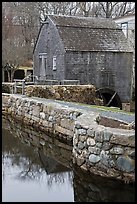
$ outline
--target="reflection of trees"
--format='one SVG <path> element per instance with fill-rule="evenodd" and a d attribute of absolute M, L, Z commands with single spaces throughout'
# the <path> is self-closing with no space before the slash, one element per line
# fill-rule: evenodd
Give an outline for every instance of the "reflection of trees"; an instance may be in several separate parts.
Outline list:
<path fill-rule="evenodd" d="M 39 135 L 40 133 L 33 130 L 33 128 L 28 127 L 24 127 L 19 123 L 18 123 L 9 117 L 7 119 L 3 119 L 3 127 L 2 134 L 3 138 L 2 142 L 3 160 L 2 159 L 3 167 L 3 172 L 4 170 L 4 166 L 7 166 L 6 162 L 9 158 L 11 163 L 9 164 L 8 165 L 16 166 L 22 169 L 17 176 L 18 179 L 23 180 L 40 180 L 44 174 L 46 169 L 45 170 L 45 166 L 41 162 L 39 155 L 40 155 L 39 152 L 44 155 L 43 157 L 46 163 L 48 159 L 49 161 L 49 165 L 52 161 L 53 165 L 55 163 L 54 167 L 58 166 L 57 172 L 53 173 L 55 172 L 50 173 L 50 166 L 47 167 L 49 168 L 46 172 L 46 174 L 48 170 L 49 174 L 47 176 L 47 183 L 51 188 L 51 186 L 54 182 L 61 183 L 65 182 L 65 175 L 67 174 L 62 171 L 61 172 L 61 167 L 58 162 L 51 158 L 52 154 L 50 155 L 51 152 L 47 149 L 48 155 L 48 157 L 43 153 L 40 145 L 35 145 L 35 143 L 32 139 L 34 134 Z M 68 172 L 69 177 L 69 181 L 72 182 L 72 173 Z M 59 160 L 60 162 L 61 157 L 57 158 L 58 155 L 55 153 L 57 160 Z M 65 167 L 64 170 L 66 172 L 71 170 Z M 56 150 L 55 146 L 52 150 L 56 151 Z M 50 147 L 53 145 L 51 144 L 50 145 L 46 145 Z"/>
<path fill-rule="evenodd" d="M 70 172 L 70 166 L 68 170 L 68 163 L 67 164 L 65 163 L 66 166 L 64 166 L 63 165 L 63 161 L 65 160 L 61 161 L 59 160 L 60 158 L 59 150 L 56 148 L 53 147 L 55 147 L 53 144 L 53 146 L 50 150 L 47 144 L 44 148 L 45 149 L 47 150 L 47 155 L 43 154 L 43 151 L 41 150 L 39 150 L 39 157 L 44 168 L 48 176 L 48 181 L 47 181 L 49 186 L 51 187 L 52 183 L 65 183 L 66 176 L 68 176 L 68 179 L 70 182 L 72 186 L 72 177 L 73 175 L 71 170 Z M 51 159 L 49 155 L 52 155 L 52 157 Z M 68 159 L 66 158 L 67 161 L 71 161 Z M 51 147 L 50 143 L 49 146 Z M 61 157 L 61 158 L 65 159 L 62 157 Z M 56 158 L 57 160 L 54 159 Z M 58 155 L 57 153 L 58 151 Z M 55 150 L 56 149 L 56 152 Z M 54 150 L 54 153 L 53 151 Z"/>
<path fill-rule="evenodd" d="M 29 147 L 25 144 L 21 143 L 15 132 L 11 129 L 11 132 L 7 130 L 3 129 L 2 132 L 3 137 L 2 141 L 3 159 L 3 166 L 8 164 L 5 164 L 7 157 L 11 161 L 10 165 L 14 166 L 18 166 L 20 169 L 24 169 L 23 170 L 18 176 L 18 178 L 23 179 L 36 179 L 40 177 L 40 175 L 39 170 L 40 172 L 43 171 L 44 173 L 44 169 L 42 170 L 41 164 L 38 158 L 38 155 L 34 147 Z M 16 125 L 15 127 L 17 127 Z M 6 154 L 6 158 L 5 156 Z"/>
<path fill-rule="evenodd" d="M 71 157 L 69 152 L 58 145 L 57 141 L 53 142 L 46 141 L 44 146 L 39 147 L 35 145 L 32 140 L 31 131 L 25 127 L 22 126 L 12 121 L 9 125 L 5 124 L 5 125 L 10 131 L 3 129 L 3 138 L 2 142 L 3 144 L 2 148 L 3 152 L 2 158 L 3 168 L 3 173 L 4 171 L 4 166 L 11 165 L 21 167 L 22 171 L 20 171 L 18 175 L 18 179 L 27 180 L 37 180 L 43 179 L 44 174 L 46 173 L 46 178 L 48 187 L 51 188 L 54 183 L 61 184 L 65 183 L 66 175 L 68 178 L 68 180 L 74 189 L 74 198 L 75 202 L 123 202 L 134 201 L 135 188 L 131 185 L 125 185 L 119 181 L 111 180 L 94 175 L 82 171 L 71 163 Z M 73 172 L 66 168 L 66 167 L 70 167 L 71 164 L 73 168 Z M 10 159 L 11 163 L 6 163 Z M 37 135 L 41 134 L 36 132 L 36 136 Z M 61 165 L 65 164 L 65 168 Z M 43 138 L 42 134 L 40 138 Z M 26 145 L 30 143 L 30 146 Z M 33 131 L 33 136 L 35 133 Z M 4 177 L 5 175 L 1 175 Z"/>
<path fill-rule="evenodd" d="M 41 173 L 44 173 L 44 169 L 41 168 L 41 166 L 35 164 L 34 161 L 27 159 L 26 158 L 24 162 L 24 157 L 23 159 L 22 157 L 23 160 L 19 162 L 21 162 L 22 163 L 23 169 L 18 175 L 18 179 L 25 180 L 34 180 L 38 179 L 38 181 L 43 174 Z"/>
<path fill-rule="evenodd" d="M 47 182 L 49 187 L 51 187 L 54 182 L 57 183 L 61 184 L 65 183 L 66 175 L 66 173 L 67 173 L 68 179 L 73 187 L 73 176 L 72 171 L 68 171 L 68 172 L 63 173 L 59 174 L 61 173 L 56 173 L 58 174 L 53 173 L 49 175 L 48 176 L 48 181 Z"/>

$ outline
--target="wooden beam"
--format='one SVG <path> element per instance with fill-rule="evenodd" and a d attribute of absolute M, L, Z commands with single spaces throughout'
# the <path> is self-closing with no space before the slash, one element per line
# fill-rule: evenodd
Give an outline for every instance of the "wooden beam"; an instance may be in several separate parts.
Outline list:
<path fill-rule="evenodd" d="M 109 106 L 112 101 L 117 93 L 116 91 L 112 96 L 108 103 L 107 102 L 106 106 Z"/>

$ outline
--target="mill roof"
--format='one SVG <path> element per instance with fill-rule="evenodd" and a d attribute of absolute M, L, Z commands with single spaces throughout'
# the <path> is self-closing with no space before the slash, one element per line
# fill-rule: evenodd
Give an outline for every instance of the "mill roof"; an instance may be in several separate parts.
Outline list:
<path fill-rule="evenodd" d="M 70 16 L 66 16 L 48 15 L 47 18 L 48 19 L 55 25 L 58 30 L 59 35 L 64 45 L 65 50 L 78 51 L 103 51 L 124 52 L 133 52 L 132 49 L 128 43 L 126 38 L 123 33 L 121 28 L 116 24 L 114 20 L 110 19 L 103 18 L 87 17 Z"/>

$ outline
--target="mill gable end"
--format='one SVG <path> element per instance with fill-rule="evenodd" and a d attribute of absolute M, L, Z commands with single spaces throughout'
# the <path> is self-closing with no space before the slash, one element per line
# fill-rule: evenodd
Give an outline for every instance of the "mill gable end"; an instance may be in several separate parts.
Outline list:
<path fill-rule="evenodd" d="M 80 84 L 93 84 L 98 89 L 109 89 L 120 97 L 121 102 L 129 102 L 131 99 L 131 79 L 133 55 L 133 50 L 123 33 L 121 28 L 111 19 L 96 18 L 86 17 L 62 16 L 48 15 L 46 20 L 44 24 L 41 29 L 34 52 L 34 73 L 38 76 L 39 80 L 56 80 L 59 84 L 63 80 L 69 80 L 67 81 L 75 80 L 79 80 Z M 107 104 L 112 95 L 107 93 L 106 102 Z"/>

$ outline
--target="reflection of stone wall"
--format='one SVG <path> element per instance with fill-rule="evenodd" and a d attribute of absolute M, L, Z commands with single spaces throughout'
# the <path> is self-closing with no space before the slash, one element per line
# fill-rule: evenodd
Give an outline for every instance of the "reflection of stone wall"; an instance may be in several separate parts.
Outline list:
<path fill-rule="evenodd" d="M 135 189 L 134 185 L 129 185 L 123 184 L 123 182 L 113 180 L 100 177 L 101 176 L 96 176 L 93 174 L 88 175 L 87 172 L 79 170 L 78 168 L 74 168 L 74 177 L 73 181 L 74 195 L 74 201 L 77 202 L 135 202 Z"/>
<path fill-rule="evenodd" d="M 9 128 L 8 129 L 14 136 L 19 138 L 22 142 L 22 143 L 26 143 L 27 145 L 32 147 L 32 146 L 38 149 L 39 155 L 41 158 L 45 158 L 43 159 L 43 163 L 44 165 L 44 159 L 47 164 L 47 160 L 46 159 L 49 157 L 50 162 L 49 162 L 50 164 L 53 157 L 54 163 L 65 165 L 64 170 L 66 166 L 67 167 L 70 168 L 72 161 L 72 146 L 62 143 L 56 139 L 50 137 L 43 132 L 41 131 L 37 132 L 32 126 L 30 129 L 30 126 L 23 125 L 16 120 L 15 121 L 12 117 L 8 116 L 5 121 L 6 123 L 2 125 Z"/>
<path fill-rule="evenodd" d="M 10 115 L 2 118 L 2 130 L 3 128 L 2 134 L 3 138 L 2 139 L 2 144 L 3 152 L 10 152 L 11 155 L 14 155 L 12 163 L 17 165 L 22 165 L 22 166 L 24 170 L 24 178 L 31 177 L 35 178 L 39 178 L 42 176 L 42 172 L 46 171 L 48 175 L 48 179 L 51 181 L 52 176 L 49 176 L 54 173 L 54 178 L 58 179 L 58 182 L 61 182 L 64 178 L 63 172 L 68 172 L 70 183 L 72 180 L 72 173 L 70 169 L 72 162 L 72 146 L 60 142 L 56 139 L 50 137 L 44 134 L 46 133 L 40 131 L 36 131 L 34 128 L 18 122 L 18 121 L 13 119 Z M 23 165 L 22 164 L 22 157 L 23 159 Z"/>
<path fill-rule="evenodd" d="M 73 162 L 77 164 L 81 168 L 89 171 L 96 174 L 106 177 L 112 177 L 118 179 L 125 180 L 125 182 L 135 181 L 135 130 L 129 130 L 106 127 L 98 124 L 98 120 L 99 116 L 98 113 L 90 112 L 73 108 L 66 105 L 58 104 L 55 102 L 48 102 L 47 100 L 38 98 L 34 98 L 18 95 L 3 94 L 2 103 L 4 111 L 9 114 L 23 122 L 42 130 L 52 137 L 56 136 L 56 137 L 62 141 L 71 143 L 71 145 L 73 141 Z"/>

